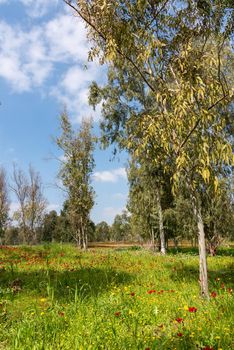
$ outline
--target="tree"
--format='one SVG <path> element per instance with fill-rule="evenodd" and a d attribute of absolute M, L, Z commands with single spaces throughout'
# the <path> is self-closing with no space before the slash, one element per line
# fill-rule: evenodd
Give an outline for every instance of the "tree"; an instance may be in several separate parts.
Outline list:
<path fill-rule="evenodd" d="M 49 242 L 51 242 L 55 240 L 57 227 L 58 225 L 58 216 L 56 211 L 54 210 L 53 210 L 46 214 L 45 214 L 42 225 L 42 241 Z"/>
<path fill-rule="evenodd" d="M 61 167 L 59 175 L 67 192 L 67 215 L 74 240 L 84 249 L 87 249 L 87 244 L 89 225 L 89 216 L 94 203 L 94 192 L 90 182 L 92 173 L 94 166 L 94 162 L 93 155 L 95 138 L 91 135 L 91 129 L 92 125 L 90 120 L 82 120 L 79 132 L 77 133 L 73 130 L 66 111 L 64 111 L 61 116 L 61 128 L 62 132 L 61 136 L 57 138 L 57 144 L 64 153 L 64 160 Z"/>
<path fill-rule="evenodd" d="M 47 203 L 43 195 L 42 184 L 41 179 L 39 173 L 34 170 L 30 164 L 29 169 L 29 177 L 27 177 L 21 169 L 17 169 L 14 164 L 13 177 L 13 183 L 11 187 L 19 203 L 19 208 L 14 214 L 14 219 L 18 221 L 24 243 L 37 243 L 38 237 L 38 230 L 41 225 L 45 211 Z"/>
<path fill-rule="evenodd" d="M 194 4 L 193 0 L 181 1 L 179 7 L 177 1 L 108 1 L 94 0 L 92 1 L 79 1 L 75 4 L 71 1 L 65 1 L 87 24 L 90 38 L 94 43 L 90 54 L 91 58 L 98 56 L 102 62 L 108 62 L 115 70 L 122 71 L 123 85 L 129 92 L 128 81 L 132 80 L 130 76 L 137 76 L 144 84 L 146 93 L 153 102 L 149 110 L 144 109 L 129 118 L 128 127 L 130 131 L 128 141 L 130 149 L 135 153 L 150 154 L 153 163 L 160 165 L 165 171 L 172 170 L 175 189 L 180 181 L 184 181 L 188 187 L 198 230 L 200 262 L 199 266 L 200 276 L 201 294 L 208 298 L 208 289 L 204 224 L 201 211 L 201 193 L 204 182 L 217 185 L 218 175 L 210 177 L 211 169 L 217 169 L 221 163 L 231 164 L 232 150 L 229 140 L 224 136 L 225 120 L 220 118 L 220 110 L 224 111 L 232 96 L 221 56 L 232 32 L 233 24 L 232 17 L 234 11 L 229 1 L 222 2 L 211 0 Z M 112 129 L 120 123 L 118 119 Z M 132 97 L 137 96 L 133 89 Z M 209 149 L 212 144 L 213 150 Z"/>
<path fill-rule="evenodd" d="M 4 235 L 7 224 L 9 217 L 9 199 L 7 183 L 6 178 L 6 173 L 4 169 L 2 168 L 0 168 L 0 242 L 1 242 Z"/>
<path fill-rule="evenodd" d="M 131 234 L 130 217 L 127 211 L 125 210 L 121 213 L 123 214 L 117 214 L 114 219 L 114 221 L 111 227 L 111 239 L 115 241 L 119 241 L 128 240 L 131 238 Z"/>
<path fill-rule="evenodd" d="M 98 241 L 109 241 L 110 239 L 111 233 L 109 225 L 104 221 L 98 223 L 95 228 L 95 240 Z"/>

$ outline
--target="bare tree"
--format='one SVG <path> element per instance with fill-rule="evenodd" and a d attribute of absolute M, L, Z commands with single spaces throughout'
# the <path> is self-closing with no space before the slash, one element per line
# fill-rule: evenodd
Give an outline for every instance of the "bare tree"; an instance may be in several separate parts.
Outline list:
<path fill-rule="evenodd" d="M 7 183 L 6 178 L 6 173 L 4 168 L 0 168 L 0 244 L 4 235 L 6 226 L 8 221 L 9 216 L 9 199 Z"/>
<path fill-rule="evenodd" d="M 31 165 L 29 167 L 29 177 L 28 179 L 21 169 L 17 169 L 15 165 L 14 167 L 13 178 L 14 184 L 12 188 L 18 200 L 19 204 L 19 209 L 14 213 L 14 217 L 19 223 L 22 233 L 24 243 L 37 243 L 37 238 L 38 228 L 42 222 L 46 207 L 47 203 L 44 197 L 42 188 L 42 184 L 41 179 L 39 173 L 35 171 Z"/>

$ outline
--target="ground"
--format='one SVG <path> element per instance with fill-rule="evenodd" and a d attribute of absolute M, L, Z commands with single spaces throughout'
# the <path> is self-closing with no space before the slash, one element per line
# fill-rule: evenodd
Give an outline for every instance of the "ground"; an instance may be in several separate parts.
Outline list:
<path fill-rule="evenodd" d="M 199 295 L 198 268 L 198 257 L 196 249 L 185 249 L 180 252 L 171 250 L 167 256 L 160 256 L 140 247 L 134 247 L 111 249 L 91 249 L 87 252 L 82 252 L 72 245 L 55 244 L 35 247 L 0 247 L 0 349 L 81 349 L 85 350 L 104 349 L 110 350 L 125 349 L 163 349 L 203 349 L 226 350 L 234 348 L 233 337 L 233 329 L 234 307 L 232 290 L 233 286 L 233 248 L 221 248 L 218 256 L 208 258 L 210 301 L 203 300 Z"/>

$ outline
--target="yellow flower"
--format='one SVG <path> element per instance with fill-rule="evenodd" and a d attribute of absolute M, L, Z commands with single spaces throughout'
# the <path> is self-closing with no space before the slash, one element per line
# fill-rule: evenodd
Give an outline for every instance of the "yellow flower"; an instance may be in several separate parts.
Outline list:
<path fill-rule="evenodd" d="M 186 310 L 188 310 L 188 306 L 186 304 L 184 307 L 184 310 L 188 311 Z"/>
<path fill-rule="evenodd" d="M 42 298 L 41 297 L 40 302 L 45 302 L 46 300 L 46 298 Z"/>
<path fill-rule="evenodd" d="M 40 315 L 44 315 L 44 311 L 43 313 L 42 311 Z"/>
<path fill-rule="evenodd" d="M 220 339 L 220 336 L 216 336 L 215 339 Z"/>

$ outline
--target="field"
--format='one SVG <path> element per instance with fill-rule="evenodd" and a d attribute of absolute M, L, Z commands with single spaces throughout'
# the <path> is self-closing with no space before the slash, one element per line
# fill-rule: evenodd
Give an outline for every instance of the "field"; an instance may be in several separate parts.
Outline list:
<path fill-rule="evenodd" d="M 0 252 L 0 349 L 81 349 L 85 350 L 92 349 L 141 349 L 145 350 L 162 349 L 206 349 L 225 350 L 234 349 L 233 334 L 234 302 L 232 290 L 234 281 L 232 277 L 233 265 L 233 249 L 229 248 L 221 249 L 219 255 L 208 259 L 210 292 L 210 302 L 203 300 L 199 297 L 198 274 L 198 257 L 195 249 L 186 249 L 176 254 L 172 251 L 165 257 L 153 253 L 144 249 L 131 247 L 123 249 L 92 249 L 85 253 L 70 245 L 50 245 L 34 247 L 1 247 Z"/>

